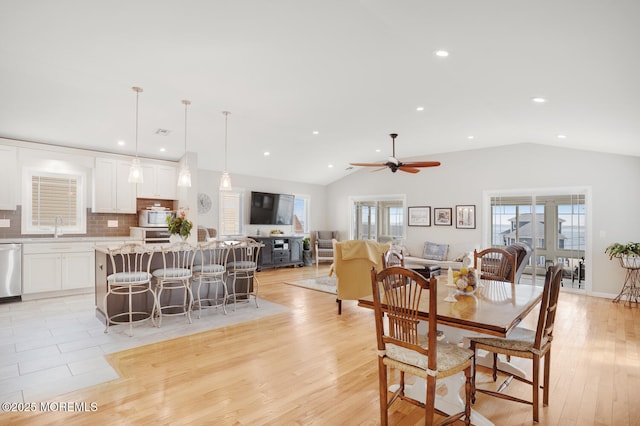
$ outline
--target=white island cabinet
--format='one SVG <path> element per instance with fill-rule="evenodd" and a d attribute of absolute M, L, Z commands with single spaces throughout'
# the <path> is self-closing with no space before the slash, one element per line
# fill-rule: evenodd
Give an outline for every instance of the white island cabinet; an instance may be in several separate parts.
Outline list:
<path fill-rule="evenodd" d="M 128 182 L 128 175 L 131 164 L 129 161 L 97 157 L 95 161 L 93 193 L 93 205 L 92 211 L 95 213 L 136 213 L 136 185 Z"/>
<path fill-rule="evenodd" d="M 66 291 L 71 293 L 88 292 L 93 291 L 95 284 L 95 267 L 94 244 L 87 242 L 50 242 L 46 243 L 31 243 L 23 245 L 23 295 L 27 296 L 42 293 Z"/>
<path fill-rule="evenodd" d="M 137 197 L 141 198 L 174 200 L 177 199 L 177 166 L 166 163 L 161 164 L 146 162 L 141 162 L 141 166 L 143 174 L 143 183 L 137 185 Z"/>

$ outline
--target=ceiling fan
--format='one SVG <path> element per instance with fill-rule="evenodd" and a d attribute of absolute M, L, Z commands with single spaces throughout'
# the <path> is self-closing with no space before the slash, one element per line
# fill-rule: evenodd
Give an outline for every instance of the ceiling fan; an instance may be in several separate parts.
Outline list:
<path fill-rule="evenodd" d="M 410 173 L 419 173 L 419 168 L 430 167 L 435 167 L 440 166 L 441 163 L 436 161 L 412 162 L 404 163 L 399 161 L 395 156 L 395 140 L 398 134 L 392 133 L 391 136 L 393 144 L 393 150 L 392 157 L 388 157 L 387 163 L 349 163 L 353 166 L 376 167 L 380 168 L 373 171 L 383 170 L 386 166 L 394 173 L 399 170 Z"/>

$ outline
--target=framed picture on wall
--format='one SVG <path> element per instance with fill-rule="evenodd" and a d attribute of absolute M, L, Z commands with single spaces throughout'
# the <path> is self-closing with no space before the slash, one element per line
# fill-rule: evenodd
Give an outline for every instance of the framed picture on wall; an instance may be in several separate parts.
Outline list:
<path fill-rule="evenodd" d="M 431 214 L 431 210 L 430 206 L 421 206 L 417 207 L 408 207 L 408 226 L 424 226 L 426 227 L 431 226 L 431 220 L 430 222 Z"/>
<path fill-rule="evenodd" d="M 439 226 L 452 226 L 452 208 L 434 208 L 434 225 Z"/>
<path fill-rule="evenodd" d="M 456 205 L 456 228 L 463 229 L 476 229 L 476 220 L 475 205 Z"/>

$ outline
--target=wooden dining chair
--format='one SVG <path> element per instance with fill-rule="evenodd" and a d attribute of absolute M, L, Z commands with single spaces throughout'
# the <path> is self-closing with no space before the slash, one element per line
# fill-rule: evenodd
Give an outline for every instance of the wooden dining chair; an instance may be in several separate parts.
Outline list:
<path fill-rule="evenodd" d="M 516 255 L 504 249 L 492 247 L 480 251 L 474 250 L 474 268 L 480 271 L 481 277 L 483 279 L 510 282 L 515 284 L 516 260 Z M 478 269 L 478 264 L 480 260 L 480 269 Z"/>
<path fill-rule="evenodd" d="M 532 380 L 517 376 L 508 376 L 533 386 L 533 395 L 531 401 L 526 400 L 500 392 L 476 388 L 476 378 L 475 357 L 474 357 L 473 380 L 473 398 L 475 402 L 475 393 L 479 392 L 503 399 L 532 405 L 534 422 L 539 422 L 539 406 L 540 362 L 544 357 L 543 396 L 543 405 L 547 406 L 549 402 L 551 346 L 553 338 L 553 330 L 557 309 L 559 292 L 562 276 L 562 264 L 558 264 L 547 270 L 536 330 L 531 330 L 519 327 L 515 328 L 506 338 L 490 337 L 469 337 L 471 348 L 476 355 L 478 350 L 485 350 L 493 353 L 493 381 L 497 381 L 497 373 L 511 374 L 497 368 L 497 357 L 499 353 L 512 357 L 531 359 L 533 364 Z"/>
<path fill-rule="evenodd" d="M 398 266 L 405 267 L 404 260 L 404 256 L 402 250 L 399 251 L 394 249 L 390 249 L 383 253 L 382 258 L 382 262 L 383 268 L 394 266 Z"/>
<path fill-rule="evenodd" d="M 377 273 L 374 267 L 371 271 L 371 281 L 373 296 L 378 355 L 380 412 L 382 425 L 388 425 L 388 410 L 397 398 L 404 400 L 425 409 L 425 424 L 433 425 L 435 413 L 446 417 L 439 424 L 449 424 L 463 419 L 466 425 L 470 424 L 470 404 L 472 385 L 471 381 L 472 351 L 453 344 L 437 342 L 437 281 L 434 276 L 428 280 L 415 271 L 400 267 L 389 267 Z M 436 380 L 447 377 L 463 371 L 466 377 L 464 410 L 450 415 L 446 414 L 435 407 Z M 405 373 L 425 379 L 426 383 L 425 403 L 405 395 Z M 418 314 L 421 300 L 428 300 L 429 312 L 428 333 L 426 337 L 418 332 L 419 319 Z M 388 398 L 388 367 L 400 370 L 400 383 L 390 400 Z"/>

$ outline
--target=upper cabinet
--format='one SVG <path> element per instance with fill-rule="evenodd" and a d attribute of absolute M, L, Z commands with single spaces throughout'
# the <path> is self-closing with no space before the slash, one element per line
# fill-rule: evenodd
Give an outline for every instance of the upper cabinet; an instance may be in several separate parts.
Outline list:
<path fill-rule="evenodd" d="M 128 182 L 128 175 L 131 162 L 129 161 L 98 157 L 95 161 L 93 193 L 93 206 L 92 211 L 95 213 L 136 213 L 136 185 Z"/>
<path fill-rule="evenodd" d="M 17 173 L 17 163 L 16 148 L 11 146 L 6 146 L 0 145 L 0 181 L 7 183 L 8 182 L 15 182 Z M 17 185 L 13 184 L 5 184 L 2 191 L 0 191 L 0 210 L 16 210 L 16 191 Z"/>
<path fill-rule="evenodd" d="M 142 198 L 175 200 L 177 197 L 177 167 L 172 165 L 141 162 L 143 174 L 143 183 L 137 185 L 137 197 Z"/>

